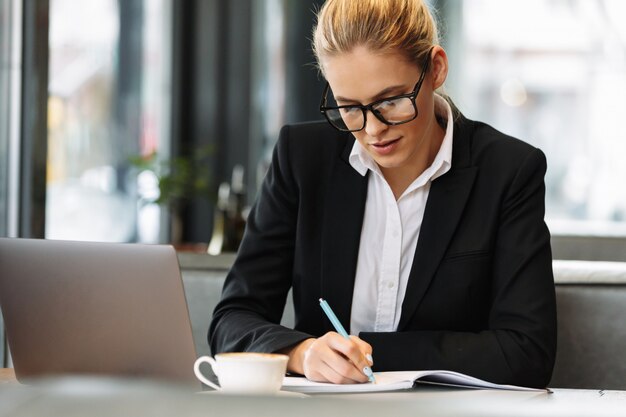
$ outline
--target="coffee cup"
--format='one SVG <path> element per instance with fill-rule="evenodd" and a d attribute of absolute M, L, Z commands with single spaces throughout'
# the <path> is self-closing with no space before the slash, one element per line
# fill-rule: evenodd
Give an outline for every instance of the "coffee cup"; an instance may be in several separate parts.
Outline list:
<path fill-rule="evenodd" d="M 207 356 L 198 357 L 194 365 L 194 373 L 201 382 L 217 390 L 227 393 L 266 394 L 275 394 L 280 390 L 287 369 L 288 356 L 281 354 L 244 352 L 217 353 L 214 358 Z M 219 386 L 205 377 L 199 367 L 204 363 L 208 363 L 219 380 Z"/>

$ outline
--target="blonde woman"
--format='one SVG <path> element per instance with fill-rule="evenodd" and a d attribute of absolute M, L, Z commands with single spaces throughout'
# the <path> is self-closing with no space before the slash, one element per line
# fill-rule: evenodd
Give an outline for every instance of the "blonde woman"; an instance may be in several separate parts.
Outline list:
<path fill-rule="evenodd" d="M 328 0 L 319 12 L 313 43 L 319 67 L 328 83 L 320 107 L 327 121 L 283 127 L 274 152 L 272 164 L 248 221 L 246 233 L 213 318 L 209 335 L 212 352 L 231 351 L 285 352 L 290 356 L 288 369 L 314 380 L 338 383 L 366 382 L 368 367 L 378 370 L 448 369 L 498 383 L 543 387 L 549 383 L 555 358 L 556 318 L 549 232 L 544 222 L 545 158 L 541 151 L 479 122 L 468 120 L 438 93 L 448 74 L 448 56 L 438 42 L 435 21 L 423 0 Z M 348 341 L 335 332 L 317 303 L 320 296 L 327 300 L 352 336 Z M 294 330 L 279 326 L 287 294 L 292 288 L 296 321 Z"/>

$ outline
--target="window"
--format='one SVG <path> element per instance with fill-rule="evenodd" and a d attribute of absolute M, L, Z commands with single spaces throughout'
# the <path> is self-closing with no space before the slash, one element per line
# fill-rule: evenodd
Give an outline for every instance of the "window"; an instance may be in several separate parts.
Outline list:
<path fill-rule="evenodd" d="M 171 2 L 164 0 L 92 0 L 85 2 L 70 0 L 50 0 L 48 132 L 48 152 L 46 196 L 46 237 L 56 239 L 155 242 L 159 240 L 159 207 L 143 201 L 142 194 L 154 194 L 155 182 L 143 177 L 140 188 L 129 161 L 132 156 L 148 154 L 158 149 L 161 154 L 169 150 Z"/>
<path fill-rule="evenodd" d="M 626 148 L 626 138 L 622 119 L 626 112 L 626 2 L 618 0 L 537 0 L 522 2 L 504 2 L 496 0 L 466 0 L 458 3 L 457 20 L 446 18 L 445 37 L 449 43 L 451 67 L 448 89 L 459 107 L 468 117 L 484 121 L 503 131 L 540 147 L 548 157 L 546 209 L 547 222 L 553 234 L 577 234 L 626 235 L 626 195 L 623 183 L 626 178 L 626 166 L 622 161 Z"/>
<path fill-rule="evenodd" d="M 9 140 L 7 128 L 8 124 L 9 92 L 10 79 L 9 78 L 10 59 L 9 36 L 10 27 L 9 22 L 10 9 L 8 0 L 0 0 L 0 107 L 0 140 L 0 236 L 5 236 L 7 233 L 7 210 L 8 204 L 7 200 L 8 188 L 8 144 Z"/>
<path fill-rule="evenodd" d="M 20 2 L 11 0 L 0 0 L 0 236 L 16 235 L 17 221 L 16 217 L 17 198 L 15 184 L 17 180 L 18 157 L 16 153 L 19 130 L 19 115 L 20 74 L 21 66 L 19 53 L 20 49 L 20 34 L 21 26 L 16 23 L 20 21 L 21 11 Z"/>

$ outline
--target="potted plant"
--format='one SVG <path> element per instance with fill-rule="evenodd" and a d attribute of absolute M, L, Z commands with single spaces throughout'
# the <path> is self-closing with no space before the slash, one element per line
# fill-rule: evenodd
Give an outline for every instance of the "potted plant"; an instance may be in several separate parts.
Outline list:
<path fill-rule="evenodd" d="M 142 195 L 142 200 L 147 203 L 156 203 L 166 208 L 170 214 L 171 220 L 170 239 L 173 244 L 182 245 L 182 213 L 191 200 L 195 198 L 211 199 L 212 193 L 212 178 L 210 157 L 212 153 L 212 146 L 206 145 L 194 149 L 186 155 L 165 158 L 155 151 L 149 154 L 133 156 L 128 159 L 136 171 L 138 177 L 147 173 L 153 175 L 158 186 L 158 193 L 152 193 L 148 195 Z"/>

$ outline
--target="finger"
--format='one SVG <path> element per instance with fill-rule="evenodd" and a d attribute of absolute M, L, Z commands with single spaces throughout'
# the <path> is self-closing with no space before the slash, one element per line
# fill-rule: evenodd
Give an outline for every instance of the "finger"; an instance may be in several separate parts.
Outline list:
<path fill-rule="evenodd" d="M 368 377 L 350 361 L 344 356 L 334 351 L 333 354 L 324 358 L 324 363 L 328 368 L 334 372 L 327 372 L 326 375 L 329 379 L 331 381 L 335 383 L 363 383 L 368 381 Z"/>
<path fill-rule="evenodd" d="M 305 355 L 305 375 L 309 378 L 317 380 L 322 378 L 334 383 L 355 383 L 366 382 L 367 378 L 360 369 L 356 367 L 338 347 L 344 351 L 348 351 L 350 346 L 355 347 L 352 342 L 333 332 L 331 332 L 318 339 L 311 344 Z"/>
<path fill-rule="evenodd" d="M 351 336 L 348 341 L 344 338 L 338 339 L 334 337 L 332 339 L 332 343 L 337 343 L 337 345 L 331 345 L 337 350 L 347 357 L 346 358 L 352 362 L 359 371 L 366 375 L 371 372 L 371 364 L 366 355 L 371 353 L 371 346 L 364 341 L 355 336 Z"/>
<path fill-rule="evenodd" d="M 370 366 L 374 365 L 373 364 L 372 350 L 373 350 L 371 345 L 363 340 L 356 336 L 350 336 L 350 339 L 359 346 L 359 350 L 360 349 L 369 365 Z"/>
<path fill-rule="evenodd" d="M 368 380 L 368 374 L 371 374 L 370 364 L 361 350 L 360 345 L 351 339 L 347 339 L 333 332 L 328 334 L 328 343 L 331 349 L 335 350 L 347 359 L 352 365 L 352 366 L 360 375 L 357 377 L 352 370 L 344 370 L 339 372 L 351 378 L 356 378 L 360 381 L 364 382 Z M 338 364 L 335 366 L 343 366 Z"/>
<path fill-rule="evenodd" d="M 328 382 L 336 384 L 355 384 L 360 383 L 365 381 L 357 380 L 347 377 L 339 372 L 333 367 L 322 361 L 319 366 L 312 372 L 311 371 L 311 376 L 306 375 L 309 379 L 320 382 Z"/>
<path fill-rule="evenodd" d="M 363 354 L 366 361 L 366 365 L 362 369 L 363 372 L 368 378 L 371 382 L 376 382 L 372 369 L 373 364 L 372 349 L 371 345 L 363 340 L 356 336 L 350 336 L 351 340 L 357 345 Z"/>
<path fill-rule="evenodd" d="M 345 383 L 355 383 L 362 382 L 340 373 L 345 371 L 341 363 L 351 368 L 358 378 L 358 372 L 354 372 L 354 368 L 352 364 L 348 362 L 345 357 L 329 348 L 327 344 L 323 343 L 319 343 L 314 346 L 312 345 L 306 353 L 303 364 L 304 374 L 307 378 L 318 382 Z M 335 368 L 342 370 L 338 372 Z"/>
<path fill-rule="evenodd" d="M 350 381 L 359 382 L 366 382 L 367 380 L 362 370 L 355 365 L 345 353 L 354 351 L 355 345 L 349 340 L 334 332 L 330 332 L 321 338 L 321 344 L 320 359 L 330 368 L 340 375 L 341 382 L 345 383 Z M 337 378 L 333 378 L 333 381 L 338 381 Z"/>

